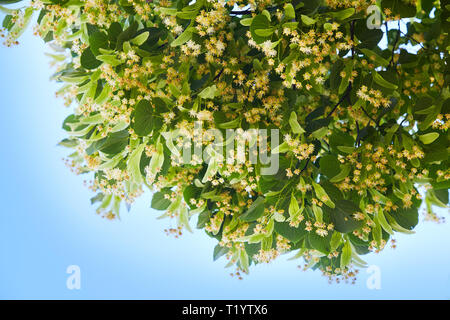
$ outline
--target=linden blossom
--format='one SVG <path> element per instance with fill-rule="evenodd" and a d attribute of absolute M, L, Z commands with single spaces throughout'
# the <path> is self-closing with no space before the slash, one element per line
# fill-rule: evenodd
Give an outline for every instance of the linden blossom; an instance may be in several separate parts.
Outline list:
<path fill-rule="evenodd" d="M 209 315 L 210 318 L 214 317 L 217 307 L 201 307 L 193 306 L 192 304 L 188 304 L 190 305 L 188 306 L 183 307 L 182 315 Z"/>
<path fill-rule="evenodd" d="M 59 144 L 72 149 L 66 163 L 75 173 L 92 173 L 90 188 L 98 194 L 90 200 L 98 205 L 97 213 L 109 219 L 118 219 L 122 202 L 129 205 L 148 188 L 154 192 L 151 206 L 177 221 L 168 233 L 178 237 L 195 219 L 199 228 L 218 241 L 213 254 L 215 260 L 225 255 L 229 266 L 235 265 L 238 280 L 253 264 L 270 262 L 282 254 L 298 250 L 293 258 L 304 258 L 306 268 L 318 268 L 329 279 L 355 280 L 356 268 L 367 264 L 358 256 L 383 249 L 396 232 L 411 233 L 418 222 L 419 210 L 424 198 L 427 219 L 441 221 L 432 206 L 447 207 L 450 176 L 448 129 L 450 125 L 450 95 L 448 71 L 450 22 L 447 7 L 438 1 L 393 0 L 223 1 L 214 0 L 180 1 L 41 1 L 34 1 L 17 9 L 0 7 L 6 15 L 0 31 L 7 46 L 14 44 L 33 16 L 37 16 L 36 34 L 57 50 L 51 56 L 58 68 L 54 78 L 63 84 L 57 94 L 75 111 L 62 122 L 68 137 Z"/>
<path fill-rule="evenodd" d="M 273 175 L 277 173 L 279 169 L 279 153 L 274 151 L 279 147 L 279 129 L 270 129 L 270 147 L 272 151 L 268 157 L 269 142 L 268 144 L 268 129 L 262 129 L 237 130 L 227 129 L 225 139 L 221 130 L 215 129 L 211 129 L 203 130 L 203 121 L 196 121 L 194 127 L 193 131 L 185 130 L 175 130 L 160 133 L 165 139 L 167 148 L 171 151 L 172 160 L 178 165 L 187 164 L 192 164 L 194 158 L 196 163 L 200 158 L 207 164 L 215 163 L 218 165 L 224 163 L 229 165 L 249 163 L 254 164 L 260 163 L 264 165 L 261 169 L 262 175 Z M 248 141 L 248 151 L 245 149 Z M 217 167 L 211 175 L 215 174 Z"/>

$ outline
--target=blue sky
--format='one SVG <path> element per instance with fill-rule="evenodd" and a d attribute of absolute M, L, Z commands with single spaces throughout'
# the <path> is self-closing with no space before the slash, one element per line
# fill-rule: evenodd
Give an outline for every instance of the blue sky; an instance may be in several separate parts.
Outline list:
<path fill-rule="evenodd" d="M 30 29 L 21 39 L 21 44 L 13 49 L 0 46 L 0 88 L 2 97 L 0 101 L 2 137 L 0 164 L 0 197 L 2 208 L 0 215 L 0 298 L 5 299 L 209 299 L 450 299 L 450 225 L 421 222 L 415 235 L 397 235 L 398 248 L 394 250 L 389 248 L 380 253 L 362 257 L 371 265 L 377 265 L 381 271 L 381 290 L 369 290 L 366 285 L 368 274 L 362 269 L 356 285 L 330 284 L 318 272 L 298 270 L 296 261 L 287 261 L 287 255 L 270 264 L 258 266 L 241 281 L 230 277 L 231 269 L 224 269 L 225 260 L 212 261 L 212 252 L 215 242 L 199 230 L 178 239 L 166 236 L 163 230 L 172 224 L 170 220 L 155 220 L 159 214 L 150 208 L 151 195 L 147 193 L 134 205 L 129 213 L 123 212 L 121 221 L 107 221 L 98 216 L 88 200 L 93 194 L 82 184 L 86 177 L 73 175 L 64 165 L 62 159 L 69 151 L 55 145 L 65 136 L 60 124 L 70 112 L 54 94 L 59 85 L 49 80 L 52 70 L 44 53 L 50 51 L 39 38 L 32 36 Z M 67 275 L 66 270 L 69 265 L 79 265 L 81 272 L 81 290 L 69 290 L 66 286 Z"/>

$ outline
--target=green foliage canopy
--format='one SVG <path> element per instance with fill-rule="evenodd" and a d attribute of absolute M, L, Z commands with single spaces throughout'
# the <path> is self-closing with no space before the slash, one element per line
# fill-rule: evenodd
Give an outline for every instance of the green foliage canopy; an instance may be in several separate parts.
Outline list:
<path fill-rule="evenodd" d="M 427 215 L 435 220 L 432 205 L 447 207 L 450 172 L 448 166 L 450 107 L 449 74 L 449 2 L 428 0 L 340 0 L 277 1 L 155 0 L 43 0 L 19 9 L 9 9 L 9 0 L 0 2 L 0 10 L 4 12 L 3 29 L 6 45 L 14 44 L 34 15 L 38 19 L 34 32 L 57 49 L 51 55 L 58 67 L 53 79 L 63 84 L 58 93 L 75 110 L 62 124 L 68 135 L 60 144 L 73 149 L 66 163 L 77 173 L 93 173 L 92 189 L 98 192 L 91 202 L 100 204 L 97 212 L 108 218 L 118 217 L 121 203 L 131 204 L 147 187 L 154 191 L 151 208 L 164 211 L 164 216 L 176 219 L 178 227 L 167 231 L 178 236 L 184 228 L 190 231 L 190 220 L 196 217 L 197 227 L 218 240 L 213 259 L 225 255 L 230 263 L 247 273 L 250 264 L 269 262 L 281 254 L 296 250 L 295 258 L 304 257 L 307 267 L 318 268 L 328 277 L 353 278 L 353 266 L 365 266 L 359 255 L 383 249 L 394 232 L 413 233 L 422 199 L 419 189 L 424 189 Z M 275 175 L 262 175 L 262 163 L 223 163 L 213 154 L 209 162 L 194 160 L 186 164 L 179 161 L 179 141 L 164 132 L 178 130 L 193 138 L 195 120 L 203 123 L 202 136 L 209 129 L 279 129 L 284 141 L 271 149 L 279 155 L 280 167 Z M 206 150 L 213 142 L 206 139 L 200 147 Z"/>

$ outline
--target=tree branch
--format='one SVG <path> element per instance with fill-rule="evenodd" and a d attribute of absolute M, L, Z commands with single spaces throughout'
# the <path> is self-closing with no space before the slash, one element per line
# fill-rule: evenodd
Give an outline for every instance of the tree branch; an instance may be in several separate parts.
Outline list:
<path fill-rule="evenodd" d="M 231 10 L 230 15 L 247 15 L 253 13 L 254 13 L 254 11 L 248 10 L 241 10 L 243 11 L 235 10 L 237 11 L 232 11 Z"/>
<path fill-rule="evenodd" d="M 254 13 L 256 13 L 256 12 L 249 9 L 245 9 L 247 10 L 234 10 L 230 11 L 229 15 L 246 15 Z M 274 7 L 266 8 L 267 11 L 272 12 L 270 11 L 275 11 L 277 8 L 277 6 L 272 6 Z"/>

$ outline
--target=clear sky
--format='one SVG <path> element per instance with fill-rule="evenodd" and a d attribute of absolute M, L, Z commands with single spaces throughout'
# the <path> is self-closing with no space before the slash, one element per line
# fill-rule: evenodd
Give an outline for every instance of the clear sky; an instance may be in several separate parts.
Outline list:
<path fill-rule="evenodd" d="M 443 224 L 421 221 L 416 235 L 396 235 L 398 246 L 395 250 L 388 248 L 381 253 L 362 257 L 370 264 L 378 266 L 381 271 L 381 290 L 369 290 L 366 285 L 369 274 L 363 269 L 356 284 L 329 284 L 319 272 L 298 270 L 296 261 L 287 261 L 287 255 L 270 264 L 257 266 L 241 281 L 230 277 L 231 269 L 224 269 L 225 260 L 212 261 L 212 251 L 216 243 L 199 230 L 178 239 L 166 236 L 163 230 L 172 224 L 170 220 L 155 220 L 159 213 L 150 208 L 151 195 L 147 193 L 134 205 L 129 213 L 123 211 L 121 221 L 108 221 L 97 216 L 89 201 L 92 194 L 82 183 L 86 177 L 73 175 L 64 165 L 62 159 L 69 151 L 55 145 L 65 136 L 61 126 L 62 121 L 70 112 L 54 94 L 59 85 L 49 80 L 52 70 L 44 52 L 50 52 L 39 38 L 32 36 L 30 30 L 21 38 L 21 44 L 13 49 L 0 46 L 0 121 L 1 125 L 0 190 L 1 211 L 0 216 L 0 299 L 99 299 L 103 298 L 130 299 L 450 299 L 450 222 Z M 66 287 L 67 269 L 72 264 L 80 267 L 81 290 L 70 290 Z"/>

